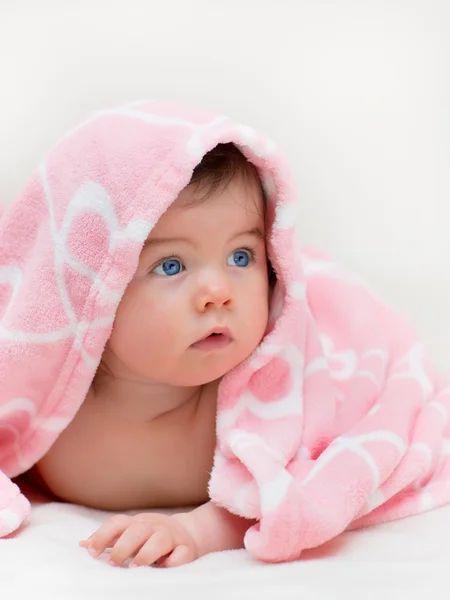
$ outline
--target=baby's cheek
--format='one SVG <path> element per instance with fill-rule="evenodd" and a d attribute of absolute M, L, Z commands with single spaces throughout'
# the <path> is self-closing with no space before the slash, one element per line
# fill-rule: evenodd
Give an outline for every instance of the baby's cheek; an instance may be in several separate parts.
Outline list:
<path fill-rule="evenodd" d="M 251 292 L 245 299 L 245 317 L 246 329 L 249 335 L 252 339 L 252 343 L 259 343 L 266 328 L 268 319 L 269 309 L 269 302 L 267 288 L 264 286 L 255 286 Z"/>
<path fill-rule="evenodd" d="M 147 302 L 137 325 L 141 333 L 149 348 L 160 354 L 166 354 L 170 349 L 176 339 L 180 337 L 180 333 L 185 330 L 185 325 L 181 316 L 180 311 L 173 307 L 173 303 L 169 299 L 158 301 L 154 300 Z"/>

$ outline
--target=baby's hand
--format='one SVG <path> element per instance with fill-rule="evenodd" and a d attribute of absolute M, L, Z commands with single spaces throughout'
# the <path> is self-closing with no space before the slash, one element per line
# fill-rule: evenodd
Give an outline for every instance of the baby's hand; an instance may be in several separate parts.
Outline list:
<path fill-rule="evenodd" d="M 195 540 L 183 525 L 171 516 L 155 513 L 143 513 L 135 516 L 117 515 L 110 518 L 95 532 L 86 540 L 80 541 L 80 546 L 87 548 L 92 556 L 97 557 L 103 553 L 107 548 L 111 548 L 109 563 L 114 566 L 122 566 L 129 558 L 134 557 L 129 567 L 151 565 L 156 563 L 165 567 L 181 566 L 198 558 L 198 551 Z"/>

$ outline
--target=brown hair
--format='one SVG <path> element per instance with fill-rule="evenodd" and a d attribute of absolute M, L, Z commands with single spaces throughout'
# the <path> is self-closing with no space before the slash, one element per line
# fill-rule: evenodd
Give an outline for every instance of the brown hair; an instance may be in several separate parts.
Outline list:
<path fill-rule="evenodd" d="M 231 181 L 236 177 L 240 177 L 244 182 L 250 186 L 256 186 L 259 190 L 264 200 L 265 206 L 265 195 L 258 172 L 256 168 L 233 143 L 220 143 L 204 155 L 202 160 L 194 169 L 189 185 L 193 184 L 197 186 L 197 191 L 205 190 L 204 194 L 200 196 L 196 195 L 195 202 L 201 202 L 206 200 L 218 190 L 226 188 Z"/>

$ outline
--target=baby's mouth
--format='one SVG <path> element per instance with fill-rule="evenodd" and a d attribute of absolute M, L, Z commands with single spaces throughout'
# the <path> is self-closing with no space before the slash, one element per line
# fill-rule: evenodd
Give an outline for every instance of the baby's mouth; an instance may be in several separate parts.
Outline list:
<path fill-rule="evenodd" d="M 190 346 L 193 348 L 201 350 L 214 350 L 224 348 L 230 344 L 232 340 L 231 333 L 227 328 L 220 328 L 212 331 L 202 338 Z"/>

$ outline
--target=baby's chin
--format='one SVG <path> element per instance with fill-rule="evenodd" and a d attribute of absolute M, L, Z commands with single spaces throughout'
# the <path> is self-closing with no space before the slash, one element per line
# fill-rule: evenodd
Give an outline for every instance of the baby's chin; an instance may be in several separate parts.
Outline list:
<path fill-rule="evenodd" d="M 206 366 L 196 371 L 192 369 L 185 373 L 177 373 L 173 380 L 167 383 L 176 386 L 191 387 L 207 385 L 222 378 L 247 358 L 245 356 L 243 359 L 229 362 L 225 365 L 213 365 Z"/>
<path fill-rule="evenodd" d="M 224 369 L 220 370 L 211 370 L 207 373 L 203 373 L 193 374 L 191 373 L 184 376 L 178 376 L 168 383 L 175 386 L 186 387 L 194 387 L 207 385 L 222 378 L 225 375 L 233 369 Z"/>

